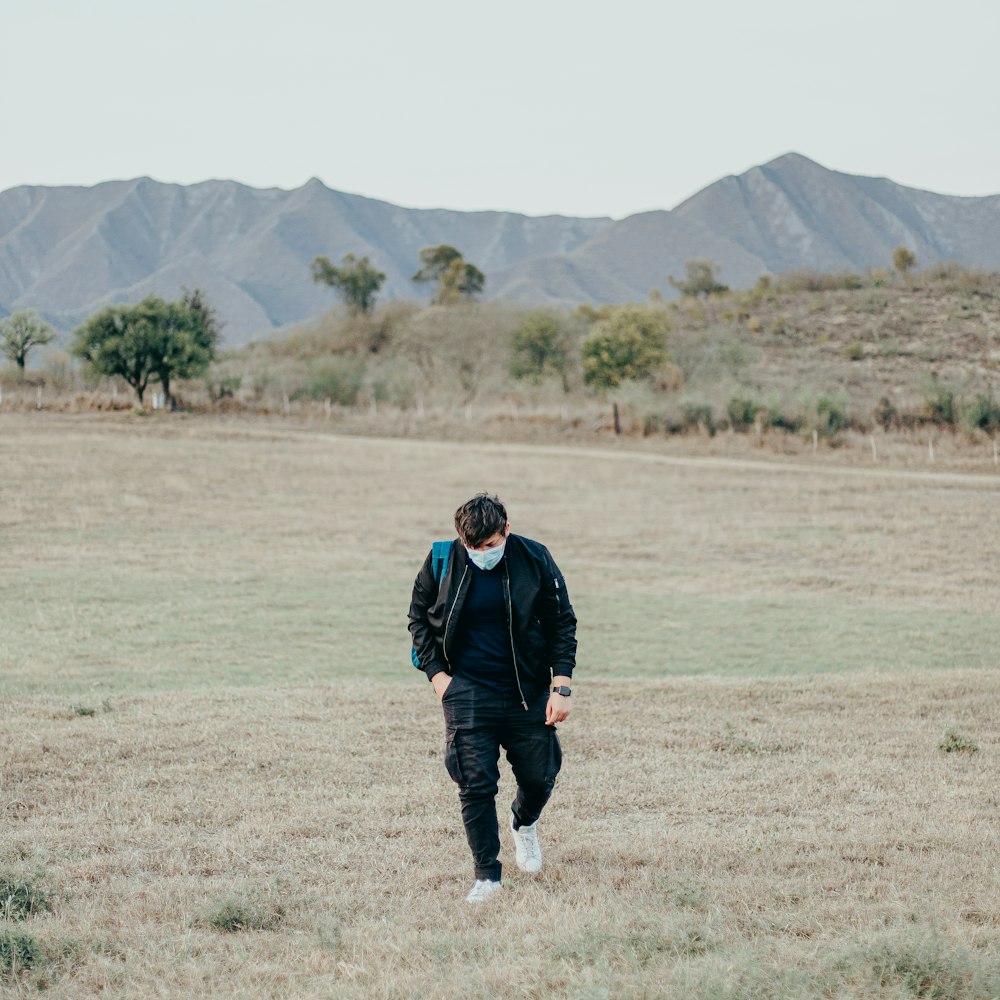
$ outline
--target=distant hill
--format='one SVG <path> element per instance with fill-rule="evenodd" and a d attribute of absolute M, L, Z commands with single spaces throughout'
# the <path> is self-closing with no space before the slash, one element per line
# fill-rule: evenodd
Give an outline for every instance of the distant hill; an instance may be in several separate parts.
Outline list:
<path fill-rule="evenodd" d="M 707 256 L 721 266 L 721 278 L 734 288 L 750 287 L 760 275 L 802 268 L 827 272 L 866 271 L 875 266 L 890 267 L 893 249 L 902 243 L 916 252 L 919 266 L 953 260 L 970 267 L 1000 270 L 1000 195 L 975 198 L 948 196 L 907 188 L 883 178 L 860 177 L 829 170 L 798 154 L 788 154 L 739 176 L 726 176 L 671 210 L 637 214 L 605 228 L 573 251 L 529 264 L 519 263 L 489 277 L 493 296 L 523 301 L 604 302 L 645 298 L 654 286 L 671 295 L 666 275 L 683 276 L 685 260 Z"/>
<path fill-rule="evenodd" d="M 185 186 L 158 183 L 147 178 L 82 187 L 19 187 L 0 193 L 0 314 L 32 306 L 63 331 L 72 328 L 104 303 L 137 300 L 150 292 L 176 297 L 182 285 L 201 287 L 224 319 L 226 341 L 234 345 L 321 312 L 336 301 L 332 291 L 312 283 L 309 265 L 315 255 L 367 254 L 388 275 L 382 298 L 415 298 L 411 277 L 420 247 L 451 242 L 487 274 L 486 297 L 528 304 L 606 303 L 645 299 L 652 287 L 672 295 L 666 276 L 682 276 L 686 259 L 708 256 L 720 265 L 722 279 L 733 287 L 749 287 L 759 275 L 803 268 L 831 271 L 862 271 L 890 264 L 893 248 L 902 243 L 915 250 L 920 267 L 946 259 L 989 270 L 1000 269 L 1000 196 L 961 198 L 906 188 L 884 178 L 860 177 L 829 170 L 798 154 L 789 154 L 740 175 L 719 180 L 670 211 L 645 212 L 616 222 L 606 218 L 531 217 L 510 213 L 410 209 L 329 189 L 315 179 L 296 190 L 254 189 L 228 180 Z"/>
<path fill-rule="evenodd" d="M 211 181 L 189 186 L 165 184 L 147 178 L 82 187 L 19 187 L 0 193 L 0 314 L 31 307 L 59 328 L 68 331 L 107 302 L 135 301 L 152 292 L 175 298 L 183 285 L 202 288 L 223 319 L 225 341 L 233 345 L 319 313 L 337 302 L 333 290 L 313 283 L 309 266 L 316 255 L 325 253 L 335 261 L 348 252 L 369 256 L 388 275 L 381 298 L 416 298 L 418 291 L 409 279 L 418 266 L 418 250 L 425 246 L 451 242 L 489 275 L 518 263 L 569 252 L 611 223 L 611 219 L 535 218 L 511 213 L 408 209 L 329 189 L 316 179 L 293 191 L 254 189 L 231 181 Z"/>

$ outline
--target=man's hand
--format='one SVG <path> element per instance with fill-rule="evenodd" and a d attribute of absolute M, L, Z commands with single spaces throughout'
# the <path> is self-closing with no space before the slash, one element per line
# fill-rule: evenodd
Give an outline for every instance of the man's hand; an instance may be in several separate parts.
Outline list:
<path fill-rule="evenodd" d="M 553 725 L 563 721 L 569 717 L 571 710 L 570 704 L 571 698 L 554 693 L 550 693 L 546 711 L 546 725 Z M 553 686 L 571 686 L 571 678 L 564 676 L 557 676 L 553 678 Z"/>
<path fill-rule="evenodd" d="M 442 670 L 432 676 L 431 681 L 437 696 L 440 700 L 451 683 L 453 678 Z"/>

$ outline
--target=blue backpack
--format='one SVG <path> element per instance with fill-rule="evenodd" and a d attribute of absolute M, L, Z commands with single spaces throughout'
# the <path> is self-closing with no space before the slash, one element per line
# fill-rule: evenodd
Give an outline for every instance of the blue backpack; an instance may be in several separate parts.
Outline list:
<path fill-rule="evenodd" d="M 452 547 L 452 540 L 434 541 L 432 548 L 432 571 L 436 583 L 440 584 Z M 411 658 L 412 664 L 417 670 L 421 668 L 416 649 L 411 647 Z"/>

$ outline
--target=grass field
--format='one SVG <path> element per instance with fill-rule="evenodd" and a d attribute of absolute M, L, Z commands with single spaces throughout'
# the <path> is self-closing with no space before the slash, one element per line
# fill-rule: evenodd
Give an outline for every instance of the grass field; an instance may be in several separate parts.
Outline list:
<path fill-rule="evenodd" d="M 35 888 L 48 907 L 0 922 L 0 990 L 56 996 L 437 997 L 1000 997 L 997 754 L 1000 744 L 997 476 L 858 469 L 799 457 L 747 459 L 531 445 L 476 445 L 341 437 L 281 422 L 5 414 L 0 429 L 0 524 L 6 568 L 0 586 L 0 904 Z M 432 539 L 451 536 L 451 511 L 470 493 L 485 486 L 506 499 L 515 531 L 545 540 L 563 569 L 581 622 L 574 716 L 560 728 L 567 762 L 542 826 L 548 866 L 537 881 L 518 874 L 504 847 L 509 885 L 497 903 L 473 912 L 461 901 L 472 875 L 453 788 L 441 764 L 441 714 L 426 682 L 409 667 L 405 612 L 413 576 Z"/>

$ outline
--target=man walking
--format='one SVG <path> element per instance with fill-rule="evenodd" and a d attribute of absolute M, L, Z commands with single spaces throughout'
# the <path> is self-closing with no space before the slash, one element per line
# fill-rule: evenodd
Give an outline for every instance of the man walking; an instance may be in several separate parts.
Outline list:
<path fill-rule="evenodd" d="M 554 726 L 570 716 L 570 684 L 576 656 L 576 620 L 560 570 L 543 544 L 511 533 L 506 510 L 499 498 L 482 492 L 461 505 L 454 516 L 457 534 L 442 568 L 436 574 L 432 549 L 416 577 L 408 618 L 416 658 L 442 702 L 445 722 L 445 766 L 458 787 L 462 816 L 474 863 L 475 881 L 467 901 L 483 902 L 501 888 L 500 840 L 495 800 L 498 789 L 500 747 L 504 749 L 518 786 L 509 818 L 518 866 L 524 871 L 537 874 L 543 863 L 536 824 L 553 788 L 563 757 Z"/>

